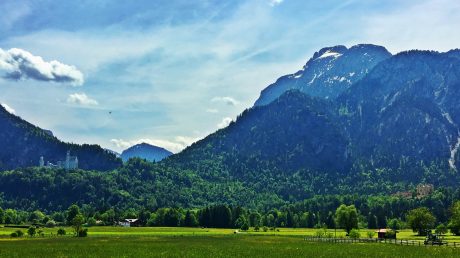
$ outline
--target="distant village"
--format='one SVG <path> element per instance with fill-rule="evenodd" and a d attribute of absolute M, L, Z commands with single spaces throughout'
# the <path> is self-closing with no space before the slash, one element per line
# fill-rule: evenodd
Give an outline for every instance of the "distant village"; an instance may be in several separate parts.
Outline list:
<path fill-rule="evenodd" d="M 61 161 L 57 161 L 57 162 L 58 163 L 54 164 L 49 161 L 47 161 L 45 166 L 45 160 L 43 156 L 40 157 L 39 163 L 39 167 L 43 167 L 61 169 L 71 170 L 78 169 L 78 157 L 76 156 L 71 156 L 69 151 L 68 150 L 66 156 L 65 160 Z"/>

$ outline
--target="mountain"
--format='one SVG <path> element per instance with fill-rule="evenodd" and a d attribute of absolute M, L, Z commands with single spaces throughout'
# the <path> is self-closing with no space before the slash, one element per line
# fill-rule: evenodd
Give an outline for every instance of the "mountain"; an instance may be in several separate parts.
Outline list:
<path fill-rule="evenodd" d="M 59 161 L 64 160 L 66 156 L 66 152 L 70 150 L 72 155 L 77 156 L 79 161 L 79 168 L 86 169 L 103 170 L 111 170 L 121 165 L 121 160 L 117 159 L 114 155 L 106 151 L 97 145 L 91 145 L 85 144 L 81 145 L 63 142 L 54 137 L 50 131 L 42 129 L 31 124 L 17 116 L 9 113 L 4 108 L 0 106 L 0 147 L 0 170 L 4 170 L 30 166 L 38 166 L 40 157 L 43 156 L 45 161 L 49 161 L 55 164 Z"/>
<path fill-rule="evenodd" d="M 155 146 L 146 143 L 142 143 L 133 146 L 125 150 L 121 153 L 121 159 L 125 162 L 131 158 L 137 157 L 140 158 L 155 162 L 156 161 L 160 161 L 165 158 L 173 154 L 173 153 L 163 148 Z"/>
<path fill-rule="evenodd" d="M 354 85 L 338 98 L 337 104 L 342 112 L 346 122 L 345 128 L 355 147 L 355 155 L 366 158 L 377 157 L 386 157 L 387 161 L 399 162 L 402 157 L 412 158 L 423 162 L 442 161 L 454 169 L 459 165 L 460 126 L 460 59 L 450 52 L 444 53 L 425 51 L 410 51 L 400 53 L 376 66 L 370 74 Z"/>
<path fill-rule="evenodd" d="M 343 89 L 334 99 L 309 95 L 298 89 L 288 90 L 266 105 L 255 106 L 242 112 L 234 122 L 162 161 L 154 163 L 135 158 L 109 173 L 90 171 L 70 171 L 29 169 L 0 172 L 0 187 L 4 203 L 9 207 L 19 207 L 25 204 L 35 208 L 43 207 L 52 210 L 58 205 L 65 207 L 72 203 L 91 204 L 103 210 L 113 207 L 196 207 L 223 203 L 267 210 L 318 196 L 362 196 L 377 199 L 397 193 L 411 193 L 420 184 L 432 184 L 440 197 L 453 192 L 460 197 L 458 186 L 460 182 L 460 58 L 457 49 L 444 53 L 414 50 L 400 53 L 380 61 L 359 80 Z M 369 207 L 361 206 L 366 215 Z M 435 206 L 437 201 L 426 199 Z M 341 200 L 353 203 L 348 197 Z M 411 202 L 401 197 L 404 202 Z"/>
<path fill-rule="evenodd" d="M 172 161 L 179 157 L 184 158 L 188 161 L 197 160 L 218 159 L 228 164 L 240 166 L 260 163 L 266 169 L 289 171 L 295 171 L 302 168 L 319 169 L 325 169 L 330 171 L 343 170 L 347 165 L 347 149 L 348 141 L 340 129 L 340 124 L 335 123 L 338 119 L 330 102 L 308 96 L 298 91 L 288 91 L 276 100 L 266 106 L 252 108 L 243 112 L 238 118 L 236 122 L 232 123 L 226 128 L 218 131 L 188 148 L 179 154 L 171 157 Z M 237 169 L 230 171 L 236 174 L 240 173 Z"/>
<path fill-rule="evenodd" d="M 117 158 L 120 158 L 121 154 L 117 152 L 107 148 L 104 148 L 104 150 L 115 155 Z"/>
<path fill-rule="evenodd" d="M 267 105 L 256 106 L 243 112 L 235 122 L 198 142 L 166 160 L 167 166 L 193 170 L 202 177 L 213 182 L 238 181 L 258 192 L 271 192 L 284 199 L 300 199 L 312 194 L 320 194 L 325 192 L 352 193 L 389 193 L 409 189 L 412 185 L 427 182 L 440 186 L 452 186 L 460 182 L 457 170 L 460 166 L 460 61 L 456 51 L 441 53 L 430 51 L 408 51 L 386 58 L 376 65 L 359 80 L 344 89 L 337 88 L 341 93 L 334 99 L 308 95 L 301 90 L 289 90 Z M 321 57 L 325 52 L 320 51 L 314 58 Z M 334 50 L 343 51 L 342 47 Z"/>
<path fill-rule="evenodd" d="M 342 45 L 324 48 L 317 52 L 312 57 L 301 70 L 293 74 L 287 75 L 280 78 L 274 83 L 270 85 L 262 91 L 259 98 L 255 103 L 255 106 L 265 105 L 276 99 L 285 92 L 292 89 L 296 89 L 311 96 L 315 96 L 327 99 L 334 99 L 353 84 L 365 76 L 378 63 L 392 56 L 384 47 L 367 44 L 361 44 L 348 48 Z"/>

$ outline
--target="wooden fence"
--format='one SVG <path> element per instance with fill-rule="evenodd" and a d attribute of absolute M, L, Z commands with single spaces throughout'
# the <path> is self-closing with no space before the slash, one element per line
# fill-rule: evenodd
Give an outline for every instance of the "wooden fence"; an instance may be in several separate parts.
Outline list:
<path fill-rule="evenodd" d="M 305 236 L 304 240 L 313 242 L 317 242 L 340 243 L 381 243 L 401 245 L 408 246 L 431 246 L 437 244 L 430 244 L 424 245 L 424 241 L 418 240 L 409 240 L 389 239 L 367 238 L 334 238 L 311 236 Z M 460 242 L 443 242 L 442 246 L 455 247 L 455 248 L 460 247 Z"/>

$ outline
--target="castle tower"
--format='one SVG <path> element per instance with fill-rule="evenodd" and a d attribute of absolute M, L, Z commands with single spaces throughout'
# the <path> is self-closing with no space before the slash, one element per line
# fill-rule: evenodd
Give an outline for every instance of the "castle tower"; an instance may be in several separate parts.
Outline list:
<path fill-rule="evenodd" d="M 65 165 L 65 169 L 67 169 L 67 171 L 70 167 L 70 150 L 68 150 L 66 156 Z"/>

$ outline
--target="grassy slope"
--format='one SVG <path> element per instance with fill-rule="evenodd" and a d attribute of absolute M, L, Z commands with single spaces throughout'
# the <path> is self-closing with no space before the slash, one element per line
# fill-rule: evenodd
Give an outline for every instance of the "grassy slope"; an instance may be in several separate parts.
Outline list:
<path fill-rule="evenodd" d="M 166 257 L 266 257 L 460 257 L 460 248 L 438 247 L 398 246 L 387 244 L 340 244 L 314 243 L 303 241 L 302 235 L 312 235 L 317 230 L 311 229 L 280 229 L 280 232 L 266 232 L 233 234 L 234 230 L 230 229 L 167 228 L 132 228 L 94 227 L 90 229 L 90 237 L 79 239 L 71 237 L 57 237 L 11 239 L 7 235 L 15 229 L 5 228 L 0 228 L 0 257 L 147 257 L 157 256 Z M 46 229 L 44 233 L 48 235 L 58 229 Z M 400 235 L 412 235 L 407 230 Z"/>
<path fill-rule="evenodd" d="M 130 228 L 105 226 L 103 227 L 92 227 L 88 228 L 90 237 L 115 236 L 189 236 L 187 235 L 198 236 L 225 235 L 231 235 L 236 230 L 232 229 L 199 228 L 176 227 L 148 227 Z M 262 232 L 264 231 L 254 232 L 252 228 L 249 232 L 244 232 L 239 235 L 260 235 L 295 236 L 314 236 L 319 229 L 303 228 L 278 228 L 279 232 L 275 231 Z M 401 230 L 398 234 L 398 239 L 409 240 L 424 240 L 424 237 L 415 235 L 411 230 Z M 0 240 L 3 238 L 9 238 L 9 235 L 17 229 L 15 228 L 4 228 L 0 227 Z M 454 236 L 450 234 L 444 236 L 446 241 L 451 241 L 460 242 L 460 236 Z M 336 232 L 332 229 L 327 230 L 338 237 L 345 237 L 345 231 L 338 229 Z M 56 234 L 58 228 L 44 228 L 45 235 L 49 236 L 51 233 Z M 361 238 L 366 238 L 368 229 L 361 229 Z M 68 234 L 72 234 L 72 228 L 65 228 Z M 25 233 L 28 229 L 20 229 Z"/>

